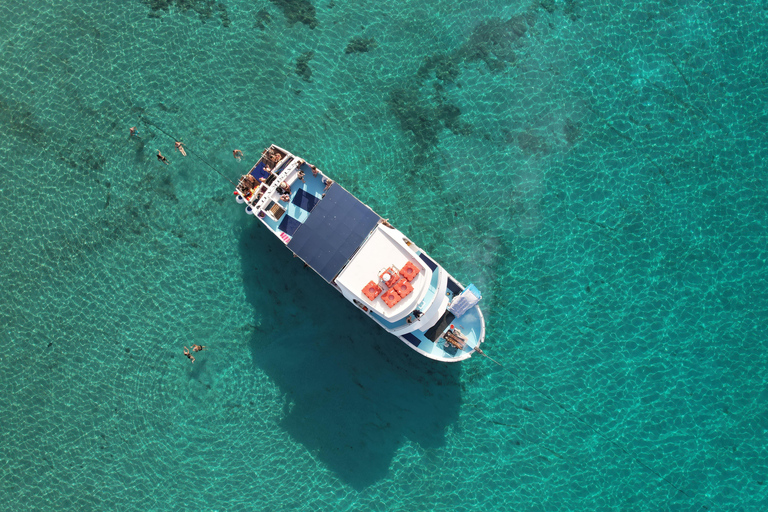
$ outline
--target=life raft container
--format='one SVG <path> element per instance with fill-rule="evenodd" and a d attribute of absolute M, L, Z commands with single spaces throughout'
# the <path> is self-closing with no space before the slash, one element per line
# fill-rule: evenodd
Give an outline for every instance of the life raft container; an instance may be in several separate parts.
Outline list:
<path fill-rule="evenodd" d="M 389 308 L 391 308 L 398 303 L 401 299 L 400 295 L 395 292 L 396 291 L 391 290 L 387 290 L 382 296 L 383 301 L 386 303 Z"/>
<path fill-rule="evenodd" d="M 414 289 L 412 285 L 411 285 L 406 278 L 402 278 L 391 288 L 399 294 L 401 298 L 404 298 L 411 293 Z"/>
<path fill-rule="evenodd" d="M 399 278 L 399 275 L 396 269 L 392 266 L 379 273 L 379 278 L 383 281 L 387 288 L 391 288 L 395 284 L 396 284 Z"/>
<path fill-rule="evenodd" d="M 363 293 L 368 299 L 372 301 L 381 294 L 382 288 L 372 281 L 371 280 L 368 284 L 363 287 Z"/>
<path fill-rule="evenodd" d="M 418 275 L 420 271 L 418 267 L 416 267 L 413 263 L 409 261 L 402 267 L 399 274 L 410 282 Z"/>

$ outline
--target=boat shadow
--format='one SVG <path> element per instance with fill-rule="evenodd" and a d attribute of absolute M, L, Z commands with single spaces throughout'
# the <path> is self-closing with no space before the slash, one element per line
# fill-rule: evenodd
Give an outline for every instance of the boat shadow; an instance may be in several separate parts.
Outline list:
<path fill-rule="evenodd" d="M 444 446 L 447 427 L 458 420 L 461 397 L 459 381 L 460 365 L 433 362 L 405 346 L 399 339 L 387 333 L 350 303 L 288 250 L 277 238 L 252 219 L 248 219 L 239 243 L 246 298 L 254 307 L 254 331 L 249 344 L 254 365 L 266 373 L 284 394 L 282 427 L 340 478 L 358 491 L 385 477 L 395 452 L 408 441 L 418 444 L 423 450 Z"/>

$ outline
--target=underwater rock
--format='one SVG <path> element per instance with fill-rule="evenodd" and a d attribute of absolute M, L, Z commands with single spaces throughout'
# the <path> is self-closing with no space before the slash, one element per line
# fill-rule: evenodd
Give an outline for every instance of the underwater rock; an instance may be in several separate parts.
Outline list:
<path fill-rule="evenodd" d="M 578 140 L 581 136 L 581 124 L 575 122 L 570 119 L 566 119 L 563 129 L 566 141 L 569 146 L 573 146 Z"/>
<path fill-rule="evenodd" d="M 413 89 L 397 88 L 391 92 L 387 100 L 387 104 L 399 123 L 402 130 L 406 132 L 411 132 L 421 152 L 426 152 L 437 144 L 440 124 L 435 115 L 434 110 L 426 106 L 421 102 L 417 91 Z"/>
<path fill-rule="evenodd" d="M 502 71 L 507 65 L 516 62 L 516 56 L 512 46 L 527 32 L 528 28 L 535 24 L 535 15 L 512 16 L 508 21 L 496 18 L 484 22 L 477 26 L 459 52 L 467 61 L 482 60 L 492 72 Z"/>
<path fill-rule="evenodd" d="M 308 82 L 311 81 L 312 70 L 309 66 L 309 61 L 314 57 L 314 51 L 309 51 L 304 53 L 297 58 L 296 65 L 296 74 L 300 76 L 303 80 Z"/>
<path fill-rule="evenodd" d="M 418 151 L 424 155 L 430 153 L 438 143 L 440 131 L 447 129 L 456 135 L 470 135 L 473 131 L 471 125 L 460 120 L 461 110 L 456 106 L 446 102 L 442 95 L 438 94 L 434 95 L 435 105 L 430 105 L 428 101 L 421 100 L 419 92 L 416 88 L 397 88 L 391 92 L 387 100 L 387 104 L 404 132 L 410 132 L 413 136 L 418 147 Z"/>
<path fill-rule="evenodd" d="M 289 26 L 293 26 L 297 22 L 303 23 L 313 29 L 318 26 L 315 7 L 307 0 L 269 0 L 274 4 L 283 10 L 284 15 Z"/>
<path fill-rule="evenodd" d="M 455 82 L 460 73 L 460 57 L 457 55 L 450 55 L 440 53 L 425 57 L 424 61 L 417 72 L 417 76 L 422 80 L 428 78 L 433 71 L 436 78 L 444 82 L 451 83 Z"/>
<path fill-rule="evenodd" d="M 364 38 L 361 36 L 354 36 L 350 41 L 347 46 L 345 50 L 345 54 L 358 53 L 364 53 L 369 51 L 377 46 L 374 38 Z"/>
<path fill-rule="evenodd" d="M 265 29 L 267 24 L 271 23 L 272 17 L 268 11 L 263 9 L 258 11 L 255 15 L 256 20 L 254 24 L 254 28 L 261 30 Z"/>
<path fill-rule="evenodd" d="M 550 13 L 554 13 L 555 9 L 555 4 L 554 0 L 540 0 L 539 2 L 539 6 L 543 9 Z"/>
<path fill-rule="evenodd" d="M 575 0 L 565 0 L 564 14 L 569 17 L 572 21 L 576 21 L 582 16 L 577 12 L 578 8 Z"/>

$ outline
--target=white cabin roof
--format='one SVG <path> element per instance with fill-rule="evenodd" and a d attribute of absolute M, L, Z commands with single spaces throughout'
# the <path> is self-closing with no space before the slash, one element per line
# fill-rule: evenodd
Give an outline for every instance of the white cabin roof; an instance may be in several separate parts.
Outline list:
<path fill-rule="evenodd" d="M 427 287 L 431 279 L 431 271 L 408 246 L 403 239 L 403 235 L 398 231 L 379 224 L 341 273 L 336 277 L 335 282 L 347 295 L 351 295 L 361 302 L 374 310 L 389 321 L 396 321 L 413 311 L 426 292 Z M 381 298 L 383 293 L 372 301 L 363 293 L 363 288 L 372 280 L 386 291 L 386 287 L 379 279 L 379 273 L 391 266 L 399 271 L 408 261 L 421 271 L 411 282 L 414 290 L 391 308 Z"/>

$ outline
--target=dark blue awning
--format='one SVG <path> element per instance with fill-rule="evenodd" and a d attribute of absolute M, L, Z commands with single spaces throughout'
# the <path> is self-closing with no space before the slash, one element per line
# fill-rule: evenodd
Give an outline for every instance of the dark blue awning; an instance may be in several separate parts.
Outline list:
<path fill-rule="evenodd" d="M 310 215 L 297 230 L 287 246 L 327 281 L 331 282 L 378 224 L 380 217 L 367 206 L 361 202 L 340 186 L 334 183 L 328 190 L 324 198 L 315 206 Z"/>

